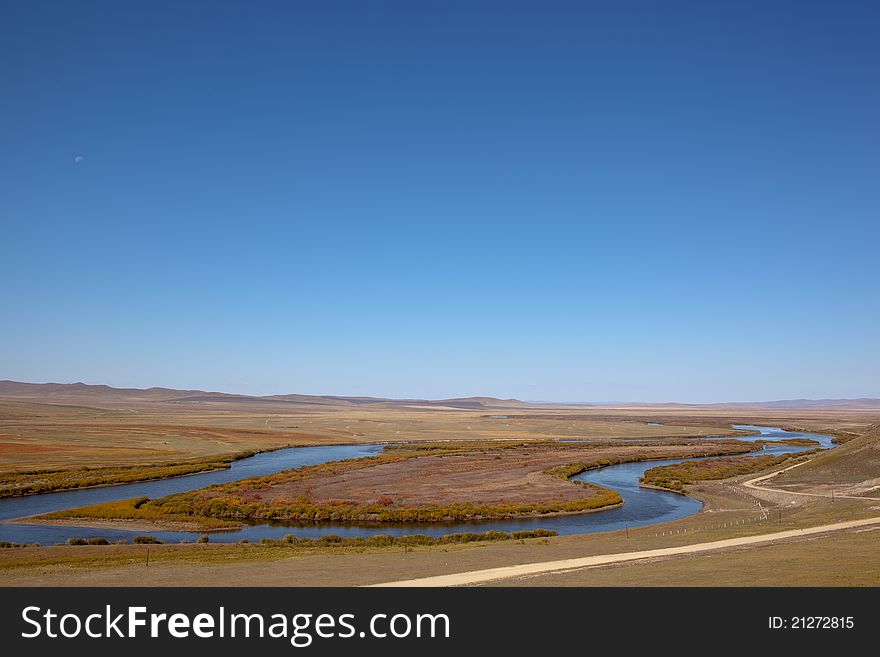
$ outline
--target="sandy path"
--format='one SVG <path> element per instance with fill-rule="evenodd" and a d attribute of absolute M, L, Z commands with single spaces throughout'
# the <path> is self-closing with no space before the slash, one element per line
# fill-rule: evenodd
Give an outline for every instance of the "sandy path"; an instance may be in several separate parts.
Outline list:
<path fill-rule="evenodd" d="M 568 559 L 501 567 L 482 570 L 376 584 L 370 586 L 395 587 L 432 587 L 470 585 L 515 577 L 564 571 L 614 563 L 711 551 L 783 540 L 880 524 L 880 517 L 876 517 L 794 530 L 790 530 L 755 536 L 741 537 L 675 547 Z"/>

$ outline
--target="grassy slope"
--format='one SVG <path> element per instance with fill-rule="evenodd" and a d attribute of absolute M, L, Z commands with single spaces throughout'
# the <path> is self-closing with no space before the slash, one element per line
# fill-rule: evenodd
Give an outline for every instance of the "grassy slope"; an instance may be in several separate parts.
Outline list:
<path fill-rule="evenodd" d="M 814 458 L 808 463 L 784 474 L 783 478 L 774 479 L 773 486 L 828 484 L 854 484 L 880 477 L 880 425 L 877 425 L 863 435 Z"/>

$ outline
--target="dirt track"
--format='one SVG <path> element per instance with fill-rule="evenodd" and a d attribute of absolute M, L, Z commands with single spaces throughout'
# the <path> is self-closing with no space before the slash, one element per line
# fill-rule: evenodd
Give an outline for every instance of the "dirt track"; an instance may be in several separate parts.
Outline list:
<path fill-rule="evenodd" d="M 622 562 L 719 550 L 748 545 L 762 544 L 779 540 L 794 539 L 820 534 L 879 524 L 880 517 L 876 517 L 794 530 L 790 530 L 763 535 L 734 538 L 710 542 L 666 548 L 586 557 L 501 567 L 482 570 L 376 584 L 371 586 L 388 587 L 435 587 L 473 585 L 499 580 L 544 573 L 552 573 Z"/>
<path fill-rule="evenodd" d="M 748 488 L 780 494 L 811 497 L 858 499 L 859 500 L 875 500 L 880 501 L 880 498 L 863 496 L 829 493 L 793 491 L 790 490 L 758 485 L 758 483 L 766 481 L 780 474 L 806 464 L 810 461 L 805 461 L 768 474 L 763 475 L 743 482 L 742 485 Z"/>

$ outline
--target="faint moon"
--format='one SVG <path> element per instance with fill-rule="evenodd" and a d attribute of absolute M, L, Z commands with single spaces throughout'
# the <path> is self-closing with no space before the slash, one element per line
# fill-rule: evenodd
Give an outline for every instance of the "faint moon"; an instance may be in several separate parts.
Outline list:
<path fill-rule="evenodd" d="M 83 160 L 83 156 L 79 155 L 76 155 L 74 158 L 74 162 L 78 164 L 79 163 Z"/>

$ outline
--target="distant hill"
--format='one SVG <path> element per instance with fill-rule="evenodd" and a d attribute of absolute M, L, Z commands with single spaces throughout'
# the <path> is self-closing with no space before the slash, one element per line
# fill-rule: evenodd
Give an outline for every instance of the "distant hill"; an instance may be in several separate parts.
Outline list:
<path fill-rule="evenodd" d="M 880 399 L 866 398 L 861 398 L 857 399 L 829 399 L 811 400 L 807 399 L 785 400 L 781 400 L 765 402 L 754 402 L 745 405 L 771 408 L 822 409 L 827 409 L 856 410 L 860 409 L 869 410 L 880 410 Z"/>
<path fill-rule="evenodd" d="M 293 394 L 258 396 L 199 390 L 182 390 L 160 387 L 146 388 L 115 388 L 108 385 L 43 383 L 28 383 L 5 380 L 0 382 L 0 399 L 62 404 L 77 404 L 99 406 L 120 406 L 165 404 L 251 407 L 302 408 L 345 408 L 368 407 L 412 409 L 442 408 L 468 410 L 519 409 L 538 409 L 583 407 L 611 409 L 674 409 L 678 408 L 729 409 L 755 408 L 760 409 L 851 410 L 880 411 L 880 399 L 833 399 L 811 400 L 804 399 L 741 403 L 697 404 L 662 403 L 531 403 L 518 400 L 480 396 L 434 400 L 418 399 L 396 399 L 376 397 Z"/>
<path fill-rule="evenodd" d="M 41 384 L 27 383 L 4 380 L 0 382 L 0 397 L 44 401 L 52 399 L 67 399 L 102 398 L 120 400 L 130 400 L 163 401 L 189 394 L 207 394 L 200 391 L 186 391 L 157 387 L 145 389 L 127 388 L 116 388 L 105 385 L 92 385 L 79 382 L 70 384 L 49 383 Z"/>
<path fill-rule="evenodd" d="M 369 405 L 382 407 L 476 409 L 530 407 L 527 403 L 516 400 L 503 400 L 490 397 L 459 398 L 443 400 L 399 399 L 371 397 L 291 394 L 281 395 L 256 396 L 200 390 L 181 390 L 159 387 L 145 389 L 133 388 L 115 388 L 110 386 L 79 383 L 64 384 L 54 383 L 28 383 L 4 380 L 0 384 L 0 399 L 63 404 L 110 405 L 167 404 L 200 405 L 302 407 L 328 407 L 349 408 Z"/>
<path fill-rule="evenodd" d="M 687 409 L 696 409 L 717 410 L 732 409 L 829 410 L 853 410 L 880 411 L 880 399 L 872 398 L 859 398 L 857 399 L 801 399 L 743 402 L 692 403 L 670 402 L 572 402 L 565 403 L 534 402 L 534 404 L 544 406 L 577 406 L 598 409 L 666 409 L 670 410 Z"/>

